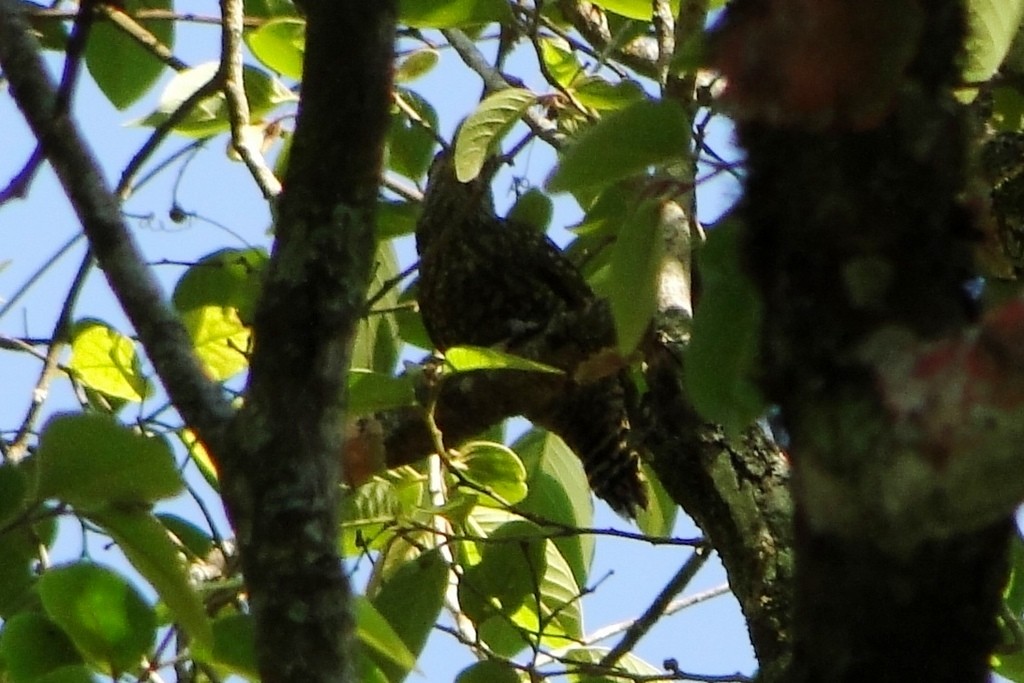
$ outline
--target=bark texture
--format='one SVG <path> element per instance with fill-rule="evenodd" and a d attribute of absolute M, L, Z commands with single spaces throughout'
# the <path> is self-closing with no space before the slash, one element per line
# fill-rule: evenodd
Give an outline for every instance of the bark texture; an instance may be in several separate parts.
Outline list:
<path fill-rule="evenodd" d="M 223 491 L 237 536 L 257 631 L 256 642 L 262 680 L 268 683 L 354 680 L 350 647 L 354 628 L 348 609 L 349 588 L 337 552 L 337 454 L 341 448 L 345 382 L 355 328 L 362 315 L 375 247 L 373 218 L 389 109 L 395 14 L 393 2 L 311 0 L 301 3 L 307 19 L 303 91 L 294 140 L 275 227 L 276 239 L 254 326 L 255 341 L 246 403 L 232 429 L 232 447 L 222 458 Z"/>

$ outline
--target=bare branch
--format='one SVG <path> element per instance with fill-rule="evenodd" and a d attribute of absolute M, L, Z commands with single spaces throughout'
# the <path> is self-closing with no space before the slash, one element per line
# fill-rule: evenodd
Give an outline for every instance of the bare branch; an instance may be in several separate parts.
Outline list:
<path fill-rule="evenodd" d="M 223 21 L 222 28 L 222 49 L 220 71 L 222 85 L 228 109 L 231 132 L 232 145 L 246 165 L 266 199 L 272 199 L 280 193 L 281 185 L 258 148 L 252 142 L 251 136 L 246 133 L 250 123 L 250 110 L 244 88 L 242 53 L 242 42 L 244 11 L 242 0 L 221 0 Z"/>
<path fill-rule="evenodd" d="M 0 0 L 0 62 L 10 82 L 13 96 L 54 169 L 82 224 L 96 257 L 120 303 L 137 331 L 151 361 L 181 415 L 213 452 L 219 452 L 224 428 L 233 413 L 217 385 L 208 379 L 194 354 L 189 336 L 146 265 L 120 213 L 120 205 L 108 188 L 96 162 L 71 119 L 57 110 L 57 92 L 40 59 L 35 41 L 14 0 Z"/>

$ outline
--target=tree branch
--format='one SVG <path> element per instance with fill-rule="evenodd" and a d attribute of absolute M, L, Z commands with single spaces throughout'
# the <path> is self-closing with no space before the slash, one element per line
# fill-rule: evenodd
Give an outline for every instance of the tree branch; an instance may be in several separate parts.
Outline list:
<path fill-rule="evenodd" d="M 59 111 L 56 91 L 39 56 L 36 43 L 14 0 L 0 0 L 0 62 L 10 82 L 13 96 L 57 175 L 78 216 L 98 262 L 120 303 L 136 330 L 149 357 L 176 407 L 188 425 L 193 428 L 211 451 L 218 454 L 221 450 L 223 431 L 233 412 L 217 385 L 208 379 L 194 353 L 190 338 L 153 277 L 121 216 L 119 204 L 107 186 L 96 162 L 70 117 Z"/>
<path fill-rule="evenodd" d="M 301 3 L 307 19 L 303 88 L 288 169 L 275 225 L 275 242 L 253 325 L 254 343 L 244 405 L 231 431 L 232 446 L 220 461 L 223 492 L 237 537 L 255 624 L 261 679 L 266 683 L 332 683 L 353 679 L 352 641 L 354 626 L 348 610 L 349 587 L 337 553 L 338 452 L 342 449 L 346 380 L 354 334 L 365 311 L 366 292 L 375 253 L 374 221 L 385 136 L 389 121 L 395 14 L 393 1 L 309 0 Z"/>

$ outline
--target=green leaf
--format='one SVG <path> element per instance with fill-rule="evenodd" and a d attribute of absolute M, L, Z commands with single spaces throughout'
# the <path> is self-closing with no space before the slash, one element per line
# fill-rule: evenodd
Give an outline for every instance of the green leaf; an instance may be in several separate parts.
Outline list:
<path fill-rule="evenodd" d="M 191 522 L 177 515 L 169 513 L 157 513 L 156 516 L 168 531 L 193 558 L 206 558 L 213 548 L 213 539 L 207 533 Z"/>
<path fill-rule="evenodd" d="M 135 588 L 121 576 L 104 567 L 87 563 L 78 563 L 48 570 L 41 578 L 38 585 L 41 599 L 47 615 L 65 631 L 80 651 L 88 658 L 116 675 L 136 668 L 154 642 L 156 630 L 156 617 L 154 612 Z"/>
<path fill-rule="evenodd" d="M 291 0 L 243 0 L 243 4 L 246 16 L 261 18 L 269 18 L 281 16 L 297 16 L 297 10 Z"/>
<path fill-rule="evenodd" d="M 134 125 L 153 127 L 161 125 L 191 96 L 215 77 L 219 67 L 218 62 L 209 62 L 176 74 L 165 87 L 155 111 L 141 119 L 134 121 Z M 297 101 L 297 96 L 269 74 L 255 67 L 246 65 L 243 72 L 243 84 L 253 121 L 258 121 L 262 116 L 282 103 Z M 200 138 L 227 131 L 229 127 L 228 112 L 224 96 L 219 91 L 201 99 L 173 129 L 180 134 Z"/>
<path fill-rule="evenodd" d="M 383 200 L 378 203 L 376 220 L 377 236 L 378 240 L 385 241 L 397 237 L 413 233 L 420 213 L 420 204 L 406 201 L 397 201 Z"/>
<path fill-rule="evenodd" d="M 536 100 L 536 95 L 527 89 L 515 88 L 508 88 L 493 93 L 483 100 L 465 120 L 459 130 L 456 138 L 454 160 L 457 180 L 464 183 L 476 178 L 482 168 L 484 163 L 497 147 L 501 140 L 519 120 L 522 115 Z"/>
<path fill-rule="evenodd" d="M 562 370 L 534 361 L 489 348 L 465 345 L 452 347 L 445 352 L 446 366 L 451 373 L 461 373 L 482 370 L 516 370 L 559 374 L 563 374 Z"/>
<path fill-rule="evenodd" d="M 540 232 L 544 232 L 550 223 L 553 215 L 553 203 L 547 194 L 536 188 L 530 188 L 518 198 L 506 217 L 509 221 L 534 227 Z"/>
<path fill-rule="evenodd" d="M 762 305 L 757 292 L 742 270 L 738 244 L 741 226 L 738 221 L 728 220 L 709 232 L 708 240 L 698 256 L 703 286 L 701 305 L 694 315 L 692 339 L 686 353 L 685 368 L 686 387 L 695 406 L 706 419 L 722 425 L 730 433 L 737 433 L 764 412 L 766 404 L 753 379 L 757 368 L 762 314 Z"/>
<path fill-rule="evenodd" d="M 192 340 L 196 353 L 210 377 L 217 381 L 223 381 L 246 369 L 249 364 L 248 353 L 251 342 L 251 329 L 244 324 L 234 308 L 212 305 L 186 311 L 180 316 Z"/>
<path fill-rule="evenodd" d="M 424 553 L 402 564 L 389 576 L 371 600 L 379 613 L 391 626 L 414 657 L 421 653 L 441 610 L 448 581 L 448 567 L 438 550 L 434 549 Z M 375 663 L 384 670 L 389 681 L 400 681 L 410 671 L 383 657 L 374 656 Z"/>
<path fill-rule="evenodd" d="M 97 683 L 97 679 L 86 665 L 70 665 L 57 668 L 37 678 L 33 679 L 33 683 Z"/>
<path fill-rule="evenodd" d="M 23 469 L 10 464 L 0 466 L 0 527 L 23 509 L 28 492 L 29 484 L 28 479 Z"/>
<path fill-rule="evenodd" d="M 448 0 L 442 3 L 435 0 L 399 0 L 398 22 L 415 28 L 452 28 L 492 22 L 506 23 L 512 20 L 512 14 L 505 0 Z"/>
<path fill-rule="evenodd" d="M 1024 18 L 1024 0 L 968 0 L 966 3 L 968 15 L 968 35 L 965 46 L 966 59 L 963 64 L 963 80 L 969 83 L 978 83 L 988 81 L 1000 66 Z"/>
<path fill-rule="evenodd" d="M 641 86 L 633 80 L 627 80 L 613 84 L 598 76 L 586 76 L 575 81 L 573 87 L 573 93 L 580 103 L 600 111 L 613 111 L 623 109 L 646 98 Z"/>
<path fill-rule="evenodd" d="M 547 190 L 554 192 L 597 189 L 638 173 L 653 165 L 661 165 L 684 160 L 687 154 L 690 135 L 685 114 L 677 103 L 670 101 L 642 101 L 608 115 L 587 131 L 566 150 L 558 167 L 547 181 Z"/>
<path fill-rule="evenodd" d="M 363 553 L 368 549 L 380 549 L 394 534 L 390 529 L 402 510 L 393 484 L 386 481 L 373 480 L 348 493 L 341 501 L 340 548 L 343 556 L 350 557 Z"/>
<path fill-rule="evenodd" d="M 181 492 L 183 483 L 169 445 L 163 437 L 146 437 L 119 424 L 103 414 L 61 414 L 50 419 L 44 426 L 38 449 L 38 463 L 37 498 L 57 498 L 75 505 L 90 506 L 107 504 L 146 505 Z"/>
<path fill-rule="evenodd" d="M 272 20 L 247 33 L 245 37 L 246 44 L 257 59 L 271 70 L 290 78 L 301 81 L 305 46 L 305 34 L 306 22 L 299 18 L 286 17 Z"/>
<path fill-rule="evenodd" d="M 214 643 L 213 654 L 209 661 L 225 667 L 232 673 L 254 680 L 259 679 L 255 642 L 255 628 L 251 614 L 229 614 L 214 621 L 212 625 Z"/>
<path fill-rule="evenodd" d="M 664 676 L 664 671 L 655 667 L 631 653 L 627 653 L 616 663 L 616 668 L 627 674 L 631 674 L 635 681 L 637 677 Z M 608 653 L 611 649 L 602 647 L 576 647 L 565 653 L 565 659 L 583 664 L 598 664 Z M 624 677 L 590 673 L 584 666 L 568 675 L 569 680 L 573 683 L 619 683 Z"/>
<path fill-rule="evenodd" d="M 528 495 L 517 507 L 523 511 L 565 526 L 576 527 L 589 527 L 593 525 L 594 505 L 586 474 L 579 459 L 557 435 L 535 428 L 526 433 L 511 446 L 522 458 L 528 473 Z M 587 535 L 571 535 L 552 539 L 566 560 L 578 585 L 585 585 L 594 552 L 594 537 Z"/>
<path fill-rule="evenodd" d="M 657 307 L 657 287 L 660 268 L 664 254 L 664 244 L 660 229 L 661 201 L 647 200 L 637 206 L 634 213 L 622 223 L 612 254 L 610 276 L 610 303 L 616 326 L 619 349 L 627 358 L 637 346 L 648 327 Z"/>
<path fill-rule="evenodd" d="M 133 341 L 101 321 L 86 319 L 75 324 L 72 331 L 70 368 L 84 385 L 109 396 L 136 402 L 142 401 L 152 393 L 152 386 L 142 372 L 141 363 Z"/>
<path fill-rule="evenodd" d="M 516 669 L 506 662 L 499 660 L 491 660 L 487 659 L 473 664 L 462 671 L 455 677 L 455 683 L 520 683 L 521 679 Z"/>
<path fill-rule="evenodd" d="M 992 94 L 992 106 L 993 110 L 991 120 L 994 127 L 1001 132 L 1018 132 L 1024 129 L 1024 95 L 1016 87 L 1008 86 L 993 87 Z"/>
<path fill-rule="evenodd" d="M 537 526 L 500 509 L 476 507 L 466 522 L 472 532 L 491 538 L 474 546 L 479 547 L 480 562 L 465 570 L 459 588 L 461 608 L 477 623 L 480 637 L 499 654 L 510 657 L 530 643 L 556 648 L 566 647 L 580 637 L 582 632 L 578 585 L 569 566 L 553 542 L 545 538 Z"/>
<path fill-rule="evenodd" d="M 45 515 L 38 522 L 30 523 L 26 520 L 15 524 L 8 524 L 0 534 L 0 595 L 0 619 L 8 619 L 19 612 L 32 606 L 37 600 L 37 595 L 33 589 L 37 576 L 36 568 L 44 550 L 53 544 L 57 531 L 56 513 L 40 506 L 36 512 Z M 32 461 L 28 460 L 18 465 L 19 469 Z"/>
<path fill-rule="evenodd" d="M 352 607 L 356 622 L 356 635 L 362 643 L 377 654 L 383 656 L 406 671 L 415 667 L 416 658 L 388 622 L 366 597 L 357 595 L 353 597 Z"/>
<path fill-rule="evenodd" d="M 648 485 L 649 499 L 647 508 L 640 511 L 636 520 L 638 528 L 646 535 L 654 537 L 661 537 L 668 536 L 672 533 L 680 506 L 672 499 L 651 467 L 644 462 L 641 462 L 641 468 Z"/>
<path fill-rule="evenodd" d="M 164 68 L 164 63 L 150 50 L 142 46 L 126 32 L 110 21 L 94 21 L 91 27 L 85 53 L 86 66 L 98 86 L 110 102 L 118 109 L 124 109 L 141 98 L 158 79 Z M 150 32 L 157 41 L 167 48 L 173 48 L 175 21 L 138 20 L 139 25 Z M 143 10 L 156 10 L 173 11 L 172 0 L 122 0 L 117 7 L 126 14 L 131 15 Z"/>
<path fill-rule="evenodd" d="M 361 369 L 351 369 L 348 375 L 348 410 L 350 415 L 360 415 L 417 404 L 412 379 L 409 375 L 392 376 Z"/>
<path fill-rule="evenodd" d="M 15 615 L 5 622 L 0 637 L 0 656 L 5 666 L 5 679 L 9 679 L 10 683 L 32 683 L 48 673 L 69 665 L 81 664 L 82 659 L 72 642 L 61 628 L 41 614 L 33 612 L 26 612 Z"/>
<path fill-rule="evenodd" d="M 387 142 L 387 167 L 413 180 L 421 178 L 426 174 L 433 158 L 437 140 L 432 132 L 438 129 L 438 120 L 436 110 L 429 102 L 414 92 L 400 87 L 395 94 L 416 114 L 417 120 L 405 109 L 396 107 L 392 113 Z"/>
<path fill-rule="evenodd" d="M 136 570 L 150 583 L 173 614 L 175 622 L 181 625 L 191 637 L 194 650 L 200 653 L 210 652 L 213 645 L 212 631 L 203 603 L 190 584 L 179 549 L 171 540 L 162 524 L 152 514 L 142 511 L 109 506 L 88 510 L 87 516 L 107 531 Z"/>
<path fill-rule="evenodd" d="M 436 65 L 439 59 L 439 53 L 430 47 L 412 51 L 396 68 L 394 77 L 395 83 L 406 83 L 417 79 L 429 73 Z"/>
<path fill-rule="evenodd" d="M 582 75 L 583 69 L 567 42 L 562 39 L 556 39 L 542 37 L 539 41 L 541 57 L 548 71 L 559 85 L 566 88 L 570 87 L 578 77 Z"/>
<path fill-rule="evenodd" d="M 489 496 L 480 494 L 479 499 L 482 504 L 496 506 L 519 503 L 527 494 L 526 471 L 522 462 L 515 452 L 500 443 L 478 441 L 464 444 L 460 449 L 462 456 L 457 462 L 453 463 L 466 479 L 498 496 L 501 502 L 496 501 Z"/>
<path fill-rule="evenodd" d="M 642 20 L 648 21 L 652 19 L 652 4 L 647 0 L 601 0 L 593 3 L 607 10 L 631 19 Z M 679 10 L 679 0 L 670 0 L 669 5 L 674 16 L 678 14 Z"/>
<path fill-rule="evenodd" d="M 181 313 L 209 306 L 222 306 L 236 309 L 240 319 L 248 324 L 252 321 L 256 304 L 261 292 L 262 277 L 269 259 L 266 251 L 260 248 L 243 249 L 225 249 L 214 252 L 202 258 L 185 272 L 176 284 L 172 297 L 173 306 Z"/>
<path fill-rule="evenodd" d="M 358 326 L 351 356 L 352 367 L 369 369 L 382 374 L 389 374 L 393 372 L 397 361 L 400 344 L 398 337 L 398 324 L 393 311 L 398 303 L 399 294 L 396 284 L 390 281 L 400 272 L 393 243 L 388 242 L 379 244 L 375 258 L 375 265 L 369 288 L 370 295 L 375 299 L 373 310 L 361 320 Z M 388 291 L 383 291 L 383 287 L 389 287 Z"/>

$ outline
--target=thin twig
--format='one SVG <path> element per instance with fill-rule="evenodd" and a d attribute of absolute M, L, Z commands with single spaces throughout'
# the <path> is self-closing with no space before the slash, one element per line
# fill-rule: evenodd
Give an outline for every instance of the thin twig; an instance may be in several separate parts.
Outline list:
<path fill-rule="evenodd" d="M 192 13 L 178 13 L 170 10 L 152 9 L 140 9 L 124 14 L 137 21 L 164 21 L 176 23 L 189 23 L 218 25 L 222 23 L 221 17 L 212 15 L 203 15 Z M 34 8 L 26 13 L 34 19 L 44 19 L 62 21 L 75 17 L 74 11 L 51 8 Z M 245 17 L 243 21 L 246 28 L 257 28 L 266 23 L 269 19 L 258 17 Z"/>
<path fill-rule="evenodd" d="M 711 552 L 710 548 L 703 546 L 695 549 L 693 553 L 657 596 L 645 612 L 628 627 L 623 638 L 599 661 L 599 666 L 613 667 L 624 655 L 632 650 L 639 641 L 654 625 L 660 619 L 671 602 L 690 582 L 709 557 Z"/>
<path fill-rule="evenodd" d="M 96 6 L 97 12 L 108 19 L 123 32 L 137 43 L 175 71 L 184 71 L 188 69 L 189 65 L 175 56 L 167 45 L 163 43 L 150 31 L 133 17 L 114 5 L 99 1 Z"/>
<path fill-rule="evenodd" d="M 18 463 L 28 450 L 28 438 L 49 393 L 50 383 L 57 370 L 58 362 L 61 352 L 68 342 L 73 312 L 80 293 L 93 264 L 92 253 L 87 250 L 74 277 L 55 325 L 40 374 L 33 391 L 30 405 L 14 439 L 5 457 L 9 462 Z"/>
<path fill-rule="evenodd" d="M 56 90 L 38 53 L 38 46 L 15 0 L 0 0 L 0 66 L 9 80 L 13 97 L 43 149 L 74 208 L 99 264 L 126 314 L 137 331 L 145 349 L 172 400 L 185 420 L 213 452 L 220 452 L 225 429 L 235 413 L 216 383 L 207 378 L 181 320 L 170 306 L 144 259 L 120 212 L 120 204 L 107 186 L 97 163 L 71 118 L 56 111 Z"/>
<path fill-rule="evenodd" d="M 183 121 L 202 100 L 216 92 L 219 86 L 219 75 L 215 75 L 184 100 L 168 117 L 155 128 L 150 136 L 143 145 L 135 154 L 122 172 L 120 180 L 114 192 L 119 200 L 123 201 L 129 197 L 136 187 L 134 181 L 142 166 L 177 125 Z"/>
<path fill-rule="evenodd" d="M 221 0 L 222 23 L 222 51 L 220 69 L 222 86 L 228 108 L 232 145 L 250 171 L 265 199 L 271 200 L 281 193 L 281 185 L 258 148 L 253 145 L 247 130 L 250 124 L 250 110 L 244 87 L 244 74 L 242 57 L 244 8 L 242 0 Z"/>
<path fill-rule="evenodd" d="M 442 29 L 442 33 L 466 65 L 479 75 L 488 91 L 498 91 L 512 87 L 505 76 L 492 67 L 473 41 L 463 31 L 456 29 Z M 536 135 L 544 140 L 557 149 L 563 145 L 562 141 L 553 122 L 531 110 L 527 110 L 523 117 L 524 121 Z"/>

